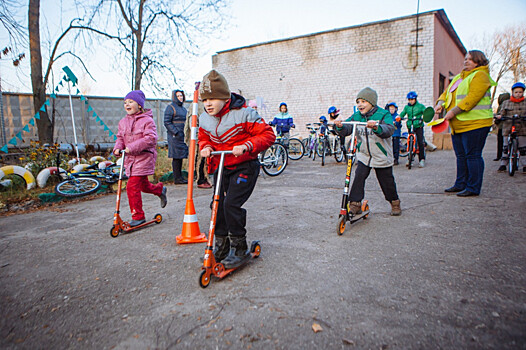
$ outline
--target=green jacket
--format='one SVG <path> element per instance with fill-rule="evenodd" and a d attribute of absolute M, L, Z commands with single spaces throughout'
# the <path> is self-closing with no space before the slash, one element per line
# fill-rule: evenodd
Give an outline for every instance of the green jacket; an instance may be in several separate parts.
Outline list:
<path fill-rule="evenodd" d="M 403 118 L 407 115 L 407 120 L 406 124 L 408 129 L 412 126 L 413 129 L 422 127 L 424 126 L 423 117 L 423 113 L 426 107 L 422 104 L 416 101 L 415 105 L 406 105 L 403 110 L 400 114 L 400 117 Z"/>
<path fill-rule="evenodd" d="M 376 131 L 362 126 L 358 127 L 356 134 L 357 136 L 357 160 L 369 167 L 378 168 L 385 168 L 393 165 L 392 135 L 395 130 L 391 114 L 387 111 L 378 107 L 374 107 L 369 113 L 364 116 L 358 111 L 345 121 L 353 121 L 366 122 L 370 120 L 379 121 L 379 125 Z M 346 136 L 352 134 L 352 125 L 345 124 L 340 128 L 335 128 L 339 135 Z"/>

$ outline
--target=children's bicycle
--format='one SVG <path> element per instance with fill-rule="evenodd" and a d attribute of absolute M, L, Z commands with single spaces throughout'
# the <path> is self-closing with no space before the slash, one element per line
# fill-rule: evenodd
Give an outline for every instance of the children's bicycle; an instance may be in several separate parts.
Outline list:
<path fill-rule="evenodd" d="M 326 165 L 325 164 L 325 156 L 334 156 L 336 161 L 339 163 L 343 161 L 345 152 L 344 148 L 341 146 L 340 137 L 332 130 L 327 130 L 325 134 L 320 137 L 321 154 L 322 162 L 322 166 Z M 330 137 L 331 134 L 334 137 Z"/>
<path fill-rule="evenodd" d="M 339 215 L 337 231 L 338 235 L 343 235 L 347 221 L 351 224 L 363 218 L 365 221 L 370 213 L 368 201 L 363 199 L 361 209 L 362 213 L 354 215 L 349 209 L 349 198 L 351 181 L 352 169 L 355 159 L 356 153 L 356 149 L 354 146 L 347 154 L 347 167 L 344 190 L 343 193 L 341 207 Z M 352 125 L 352 132 L 350 142 L 351 145 L 355 145 L 357 126 L 366 126 L 368 122 L 356 122 L 352 121 L 350 122 L 342 122 L 342 124 L 348 124 Z"/>
<path fill-rule="evenodd" d="M 416 135 L 411 126 L 411 128 L 408 129 L 407 144 L 406 152 L 408 159 L 406 166 L 410 169 L 412 168 L 412 164 L 415 157 L 415 155 L 419 153 L 419 149 L 418 144 L 416 141 Z M 405 155 L 400 155 L 403 156 Z"/>
<path fill-rule="evenodd" d="M 303 142 L 306 154 L 309 158 L 312 157 L 314 161 L 319 148 L 318 146 L 319 144 L 319 130 L 322 123 L 309 123 L 305 125 L 309 132 L 309 137 L 304 139 Z"/>
<path fill-rule="evenodd" d="M 212 211 L 211 215 L 208 239 L 204 257 L 202 271 L 199 277 L 199 287 L 206 288 L 210 283 L 212 275 L 219 279 L 222 279 L 237 269 L 239 269 L 251 260 L 259 257 L 261 251 L 261 247 L 259 241 L 252 241 L 250 249 L 250 259 L 239 267 L 226 269 L 222 262 L 217 262 L 213 253 L 214 245 L 214 238 L 216 222 L 218 211 L 224 162 L 224 158 L 226 154 L 232 154 L 232 151 L 213 151 L 211 155 L 220 155 L 220 161 L 217 173 L 217 180 L 215 186 L 215 190 L 212 205 Z"/>
<path fill-rule="evenodd" d="M 286 148 L 288 153 L 288 157 L 292 160 L 298 160 L 302 158 L 305 152 L 305 148 L 301 140 L 295 137 L 287 137 L 280 131 L 276 137 L 276 142 L 282 144 Z"/>
<path fill-rule="evenodd" d="M 288 154 L 287 150 L 284 145 L 278 142 L 276 142 L 264 151 L 259 154 L 258 157 L 259 162 L 264 173 L 270 176 L 276 176 L 282 173 L 285 169 L 288 163 Z"/>
<path fill-rule="evenodd" d="M 508 172 L 509 176 L 514 176 L 515 171 L 518 171 L 520 155 L 518 141 L 518 135 L 517 130 L 515 125 L 515 121 L 521 120 L 526 121 L 526 116 L 514 115 L 510 117 L 502 116 L 500 120 L 503 121 L 507 120 L 511 120 L 512 122 L 511 130 L 507 140 L 508 144 Z"/>

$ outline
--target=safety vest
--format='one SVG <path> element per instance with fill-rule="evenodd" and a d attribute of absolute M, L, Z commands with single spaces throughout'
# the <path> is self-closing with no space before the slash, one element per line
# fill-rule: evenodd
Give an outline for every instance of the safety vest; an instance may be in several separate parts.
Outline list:
<path fill-rule="evenodd" d="M 493 118 L 493 111 L 491 107 L 491 94 L 489 88 L 482 99 L 469 111 L 463 112 L 457 115 L 456 118 L 462 121 L 484 119 Z M 467 96 L 471 82 L 478 71 L 476 71 L 467 76 L 458 86 L 456 90 L 456 98 L 455 105 L 456 105 Z M 452 95 L 449 89 L 460 78 L 460 74 L 453 79 L 448 88 L 446 99 L 446 107 L 450 104 L 452 99 Z M 488 74 L 491 86 L 497 85 Z"/>

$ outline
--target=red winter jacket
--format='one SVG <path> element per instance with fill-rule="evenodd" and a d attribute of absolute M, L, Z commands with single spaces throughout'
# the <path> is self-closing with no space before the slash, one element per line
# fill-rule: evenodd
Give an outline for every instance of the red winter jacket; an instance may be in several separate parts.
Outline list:
<path fill-rule="evenodd" d="M 113 150 L 129 148 L 129 152 L 126 156 L 124 165 L 127 176 L 137 176 L 150 175 L 154 174 L 155 166 L 157 155 L 156 147 L 157 143 L 157 137 L 156 126 L 153 119 L 151 108 L 142 113 L 140 111 L 136 114 L 128 115 L 119 121 L 118 127 L 117 140 Z"/>
<path fill-rule="evenodd" d="M 210 147 L 215 151 L 232 150 L 234 146 L 242 145 L 246 145 L 249 150 L 242 155 L 237 157 L 230 154 L 225 156 L 225 167 L 231 167 L 249 160 L 256 159 L 259 153 L 265 150 L 273 144 L 275 140 L 275 135 L 271 127 L 263 121 L 256 111 L 251 108 L 244 107 L 246 101 L 242 96 L 232 93 L 228 112 L 220 117 L 211 116 L 205 112 L 199 117 L 199 132 L 198 137 L 200 150 L 206 147 Z M 215 172 L 219 163 L 219 157 L 215 156 L 209 159 L 209 173 Z"/>

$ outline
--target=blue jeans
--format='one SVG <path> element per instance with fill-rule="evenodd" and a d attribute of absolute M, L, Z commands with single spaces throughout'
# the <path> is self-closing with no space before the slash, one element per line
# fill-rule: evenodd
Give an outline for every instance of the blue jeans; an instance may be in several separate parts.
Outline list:
<path fill-rule="evenodd" d="M 457 176 L 454 186 L 460 189 L 464 189 L 477 194 L 480 194 L 482 184 L 484 169 L 484 161 L 482 157 L 482 152 L 490 127 L 485 127 L 452 135 L 452 141 L 457 161 Z"/>

